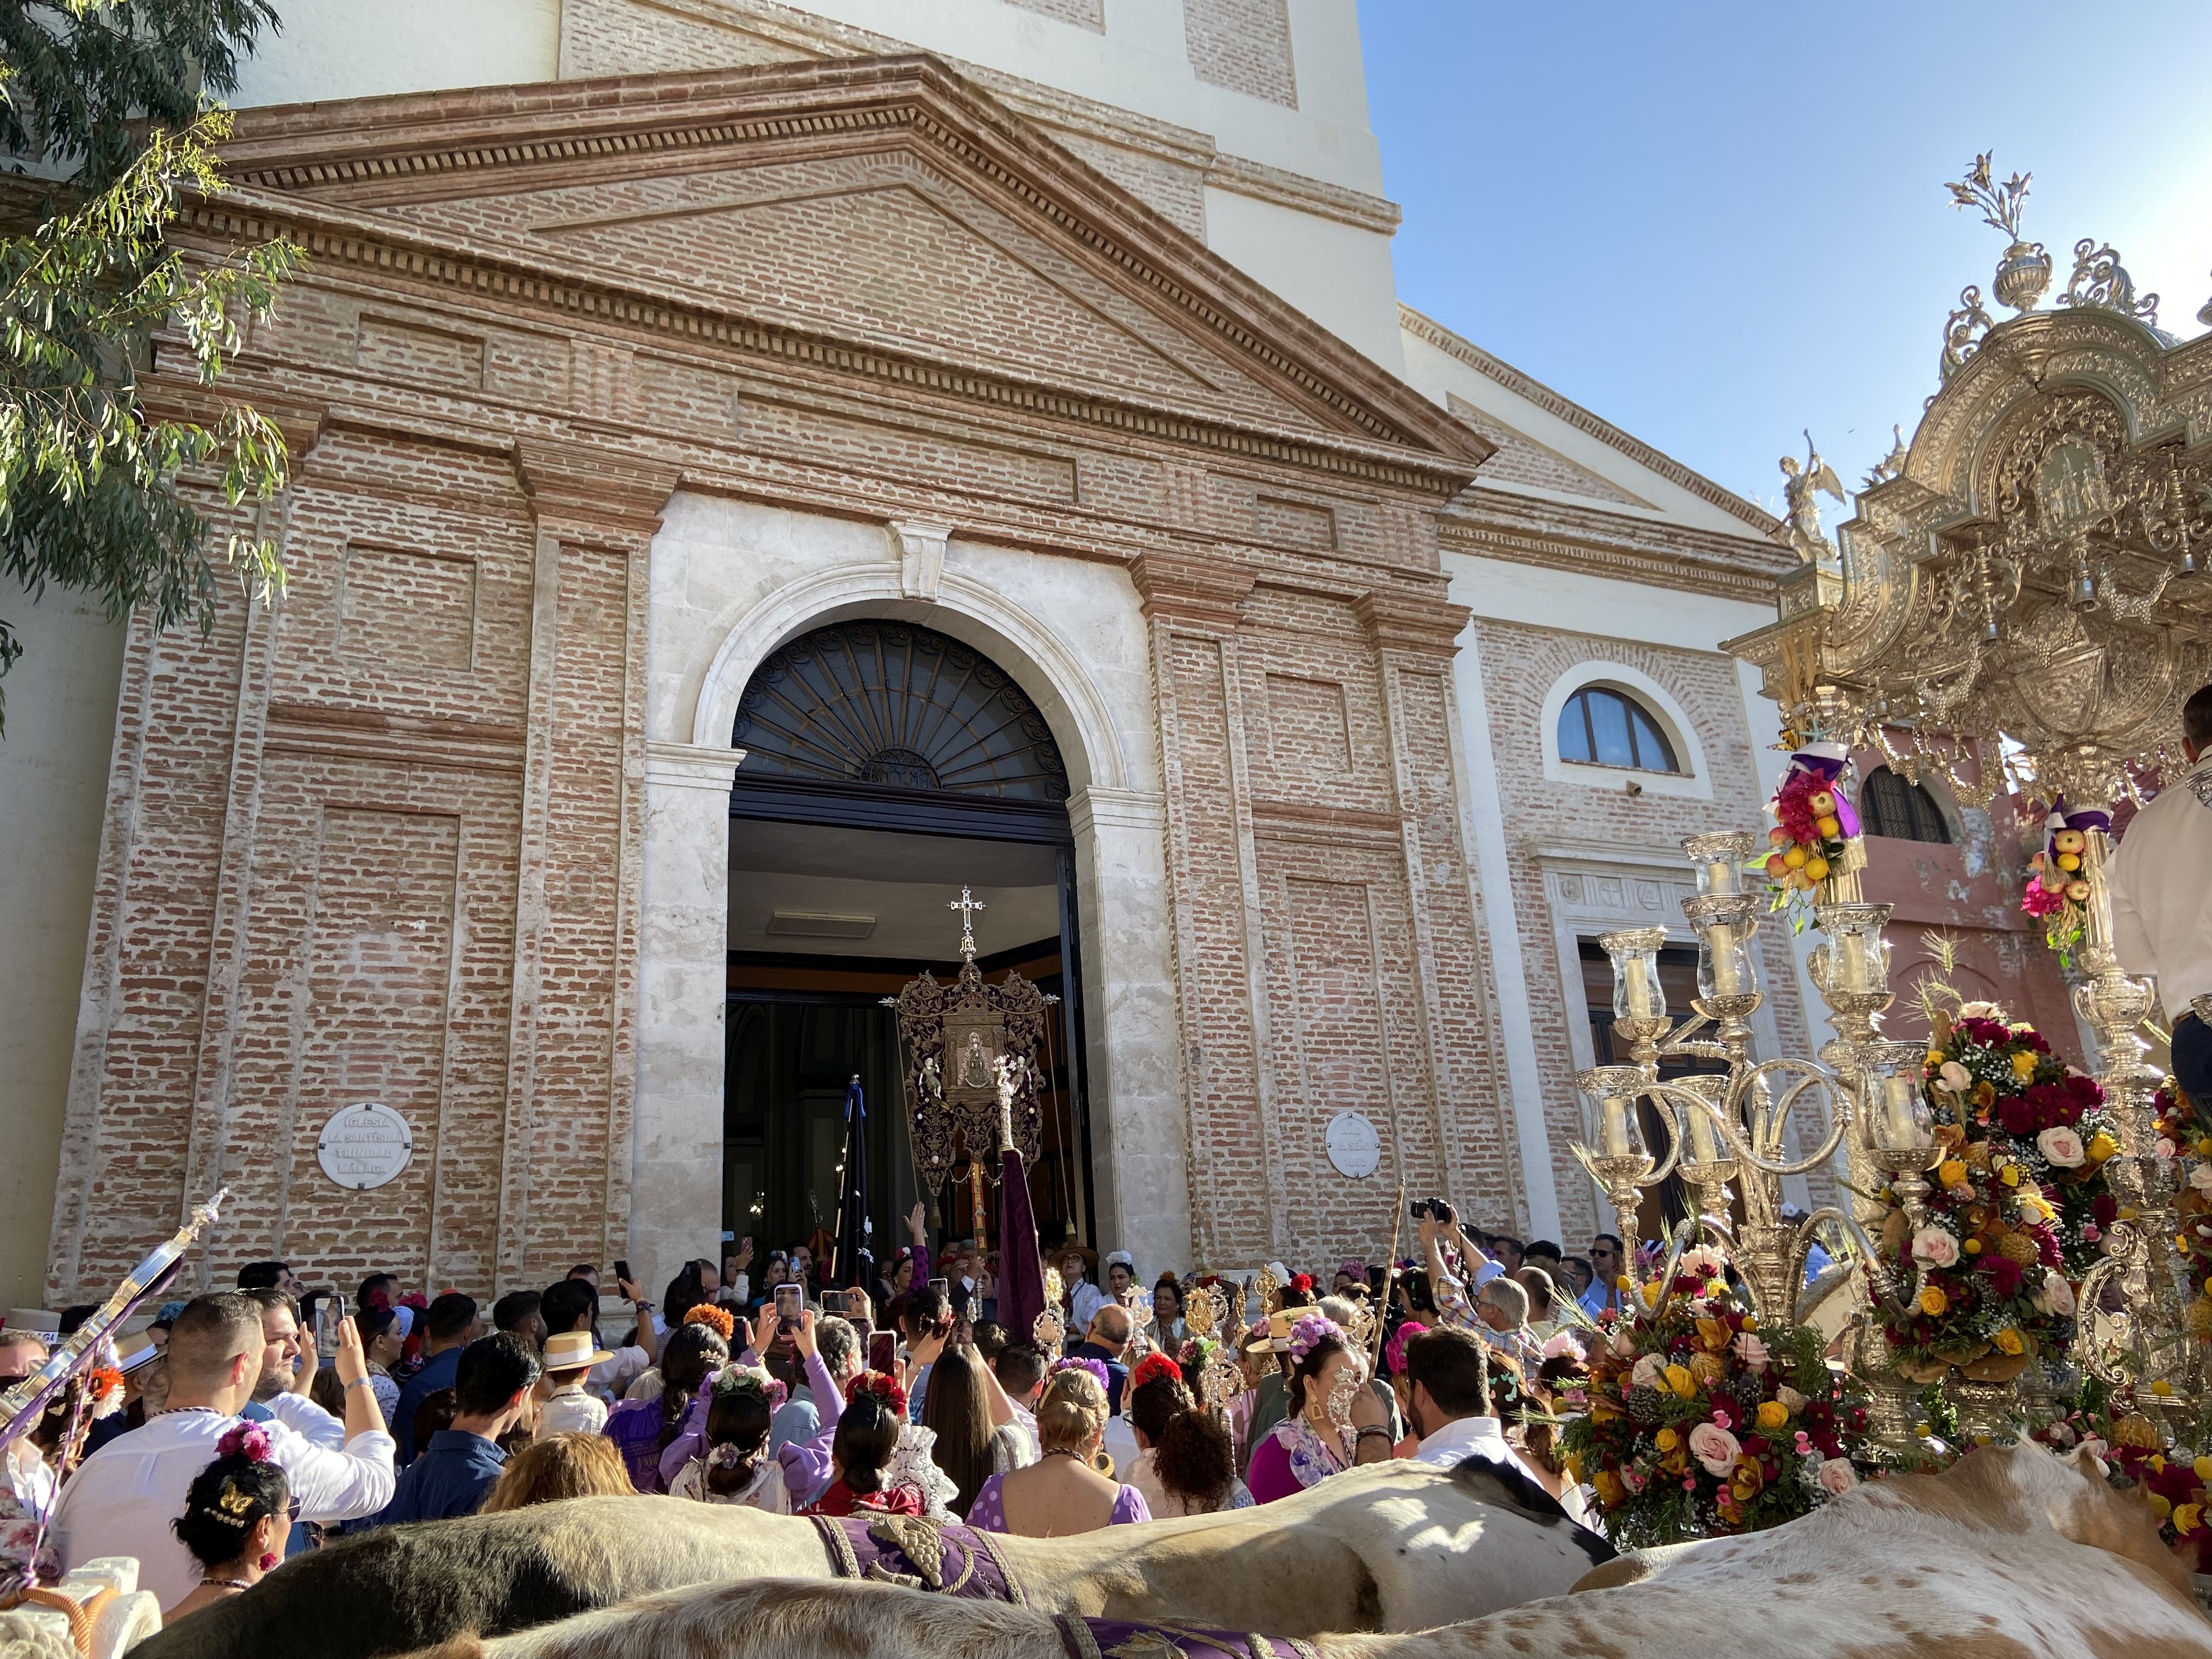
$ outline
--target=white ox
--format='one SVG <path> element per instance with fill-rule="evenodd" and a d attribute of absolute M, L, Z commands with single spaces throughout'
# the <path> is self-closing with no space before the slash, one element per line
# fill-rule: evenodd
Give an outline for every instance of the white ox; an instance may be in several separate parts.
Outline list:
<path fill-rule="evenodd" d="M 1177 1615 L 1302 1635 L 1322 1630 L 1420 1630 L 1564 1591 L 1612 1550 L 1569 1522 L 1553 1500 L 1524 1476 L 1477 1461 L 1456 1474 L 1399 1462 L 1354 1470 L 1267 1507 L 1045 1540 L 1005 1538 L 1000 1548 L 1034 1608 L 1139 1620 Z M 241 1655 L 308 1652 L 319 1659 L 362 1659 L 433 1645 L 465 1632 L 514 1632 L 686 1586 L 832 1578 L 833 1564 L 812 1522 L 659 1497 L 582 1498 L 468 1519 L 377 1529 L 289 1562 L 250 1591 L 180 1621 L 137 1650 L 132 1659 L 234 1659 Z M 987 1603 L 949 1601 L 963 1615 Z"/>
<path fill-rule="evenodd" d="M 1406 1635 L 1322 1635 L 1307 1644 L 1322 1659 L 1898 1659 L 1931 1653 L 1966 1659 L 2212 1659 L 2212 1628 L 2195 1607 L 2185 1572 L 2160 1543 L 2149 1510 L 2088 1469 L 2030 1447 L 1976 1451 L 1942 1477 L 1905 1477 L 1856 1489 L 1802 1520 L 1762 1534 L 1631 1555 L 1593 1571 L 1579 1590 L 1455 1626 Z M 831 1653 L 842 1659 L 1064 1659 L 1082 1645 L 1054 1615 L 1030 1609 L 946 1602 L 908 1590 L 865 1585 L 785 1583 L 720 1586 L 671 1593 L 483 1644 L 465 1638 L 436 1649 L 434 1659 L 773 1659 Z"/>

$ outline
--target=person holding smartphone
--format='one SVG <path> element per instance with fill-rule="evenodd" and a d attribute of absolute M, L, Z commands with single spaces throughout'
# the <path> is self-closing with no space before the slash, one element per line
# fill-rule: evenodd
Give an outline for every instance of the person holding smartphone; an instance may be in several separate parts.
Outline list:
<path fill-rule="evenodd" d="M 908 1351 L 897 1376 L 908 1394 L 909 1421 L 919 1423 L 930 1366 L 949 1338 L 953 1325 L 945 1279 L 930 1279 L 921 1291 L 908 1293 L 898 1320 Z"/>

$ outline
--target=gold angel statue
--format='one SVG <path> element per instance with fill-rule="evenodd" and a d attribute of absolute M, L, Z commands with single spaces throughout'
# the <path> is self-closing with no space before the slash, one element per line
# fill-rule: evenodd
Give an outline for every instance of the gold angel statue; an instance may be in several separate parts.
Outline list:
<path fill-rule="evenodd" d="M 1807 429 L 1808 459 L 1802 463 L 1786 454 L 1778 463 L 1785 476 L 1785 494 L 1789 544 L 1805 562 L 1834 562 L 1838 553 L 1833 543 L 1824 534 L 1816 495 L 1825 492 L 1840 503 L 1846 500 L 1840 481 L 1832 467 L 1820 457 Z"/>

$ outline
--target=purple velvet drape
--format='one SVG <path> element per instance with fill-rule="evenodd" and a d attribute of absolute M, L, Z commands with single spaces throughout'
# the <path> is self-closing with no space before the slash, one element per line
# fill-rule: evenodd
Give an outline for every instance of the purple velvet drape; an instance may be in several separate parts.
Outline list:
<path fill-rule="evenodd" d="M 1042 1260 L 1024 1160 L 1018 1151 L 1010 1147 L 1002 1152 L 1000 1225 L 1000 1265 L 997 1305 L 999 1318 L 1018 1342 L 1031 1340 L 1035 1321 L 1046 1309 Z"/>

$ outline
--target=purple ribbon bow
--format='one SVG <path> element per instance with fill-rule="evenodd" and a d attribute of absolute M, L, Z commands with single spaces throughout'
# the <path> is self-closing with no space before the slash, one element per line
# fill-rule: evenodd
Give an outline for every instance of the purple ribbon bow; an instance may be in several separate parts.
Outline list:
<path fill-rule="evenodd" d="M 1838 783 L 1849 763 L 1849 750 L 1840 744 L 1820 742 L 1808 744 L 1790 756 L 1790 770 L 1808 772 L 1817 777 L 1836 800 L 1834 815 L 1844 838 L 1861 836 L 1862 825 L 1854 808 Z"/>

